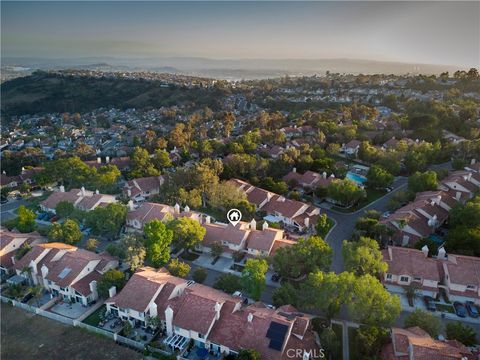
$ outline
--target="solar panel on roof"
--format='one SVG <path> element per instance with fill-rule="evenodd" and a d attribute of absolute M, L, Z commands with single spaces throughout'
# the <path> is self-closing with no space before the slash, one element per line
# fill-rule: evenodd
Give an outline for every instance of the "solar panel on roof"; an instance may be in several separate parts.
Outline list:
<path fill-rule="evenodd" d="M 278 340 L 271 340 L 269 344 L 269 348 L 276 350 L 281 351 L 283 343 L 284 342 L 282 342 Z"/>

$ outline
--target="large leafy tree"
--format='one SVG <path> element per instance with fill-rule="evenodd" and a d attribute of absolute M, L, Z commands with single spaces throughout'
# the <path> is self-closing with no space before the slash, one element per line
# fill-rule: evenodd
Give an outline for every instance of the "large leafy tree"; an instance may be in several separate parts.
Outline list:
<path fill-rule="evenodd" d="M 206 229 L 201 226 L 199 222 L 193 219 L 185 217 L 182 217 L 178 219 L 173 221 L 169 224 L 169 228 L 173 231 L 173 240 L 175 244 L 181 247 L 189 249 L 193 248 L 202 241 L 206 233 Z"/>
<path fill-rule="evenodd" d="M 345 269 L 354 273 L 359 276 L 367 274 L 374 276 L 378 276 L 387 271 L 387 264 L 383 261 L 383 257 L 377 241 L 373 239 L 365 237 L 360 237 L 359 241 L 344 241 L 342 252 L 345 263 Z"/>
<path fill-rule="evenodd" d="M 67 201 L 60 201 L 55 208 L 55 212 L 58 217 L 63 218 L 68 218 L 75 210 L 75 209 L 72 203 Z"/>
<path fill-rule="evenodd" d="M 168 269 L 170 273 L 174 276 L 180 277 L 182 278 L 186 278 L 190 272 L 190 267 L 187 263 L 179 261 L 178 258 L 176 258 L 172 260 L 168 266 Z"/>
<path fill-rule="evenodd" d="M 434 190 L 438 187 L 437 173 L 433 171 L 427 171 L 422 173 L 416 172 L 408 178 L 408 189 L 412 192 L 416 192 L 414 193 L 430 190 Z"/>
<path fill-rule="evenodd" d="M 18 217 L 16 221 L 16 226 L 17 230 L 23 233 L 27 233 L 31 232 L 35 230 L 35 220 L 36 216 L 34 212 L 23 205 L 21 205 L 18 209 Z"/>
<path fill-rule="evenodd" d="M 406 327 L 412 327 L 417 326 L 421 328 L 435 338 L 439 336 L 442 325 L 441 320 L 432 314 L 428 312 L 421 309 L 416 309 L 415 311 L 407 315 L 404 323 Z"/>
<path fill-rule="evenodd" d="M 331 264 L 332 249 L 320 236 L 312 236 L 306 239 L 300 239 L 297 243 L 290 247 L 285 247 L 278 249 L 273 259 L 273 268 L 282 276 L 288 278 L 298 278 L 319 270 L 328 270 Z"/>
<path fill-rule="evenodd" d="M 350 206 L 353 205 L 366 196 L 365 190 L 361 188 L 354 182 L 350 180 L 346 179 L 340 180 L 341 179 L 336 179 L 329 184 L 328 189 L 328 196 L 334 200 L 346 206 Z"/>
<path fill-rule="evenodd" d="M 154 166 L 150 158 L 147 150 L 137 146 L 134 150 L 131 156 L 131 166 L 130 177 L 135 178 L 145 177 L 152 176 L 158 176 L 160 173 Z"/>
<path fill-rule="evenodd" d="M 55 223 L 51 226 L 48 233 L 48 238 L 52 241 L 57 241 L 64 242 L 68 244 L 74 244 L 80 241 L 82 237 L 82 234 L 78 224 L 75 220 L 68 219 L 62 224 Z"/>
<path fill-rule="evenodd" d="M 368 274 L 357 278 L 354 285 L 354 292 L 353 301 L 347 302 L 347 307 L 352 317 L 357 321 L 366 325 L 383 326 L 388 326 L 392 324 L 399 315 L 401 310 L 400 300 L 398 296 L 390 294 L 377 279 Z"/>
<path fill-rule="evenodd" d="M 249 259 L 246 263 L 244 270 L 242 272 L 241 280 L 241 284 L 243 288 L 250 296 L 250 297 L 256 301 L 260 300 L 262 292 L 265 290 L 266 284 L 266 273 L 268 270 L 268 264 L 266 260 L 260 259 Z"/>
<path fill-rule="evenodd" d="M 122 237 L 120 243 L 120 251 L 126 263 L 129 264 L 130 269 L 133 273 L 137 269 L 143 266 L 146 255 L 146 251 L 143 242 L 139 237 L 132 234 L 129 234 Z"/>
<path fill-rule="evenodd" d="M 113 286 L 115 286 L 118 293 L 122 289 L 126 282 L 125 278 L 124 273 L 120 271 L 115 269 L 111 269 L 104 273 L 98 283 L 97 289 L 100 296 L 104 298 L 108 298 L 109 293 L 109 289 Z"/>
<path fill-rule="evenodd" d="M 467 346 L 472 346 L 477 343 L 476 338 L 476 333 L 475 329 L 467 325 L 460 322 L 456 322 L 452 323 L 448 323 L 446 326 L 446 334 L 448 339 L 453 340 L 457 340 L 463 344 Z"/>
<path fill-rule="evenodd" d="M 117 203 L 113 203 L 103 207 L 98 207 L 87 213 L 86 220 L 87 227 L 91 227 L 94 234 L 101 235 L 112 238 L 118 234 L 124 224 L 126 219 L 127 209 L 123 204 Z"/>
<path fill-rule="evenodd" d="M 170 259 L 170 247 L 173 237 L 173 232 L 167 228 L 165 224 L 159 220 L 153 220 L 144 226 L 145 245 L 147 258 L 155 267 L 160 267 L 165 265 Z"/>
<path fill-rule="evenodd" d="M 293 287 L 290 283 L 286 282 L 280 287 L 275 289 L 272 295 L 273 300 L 273 304 L 277 307 L 284 305 L 290 305 L 297 306 L 297 294 L 298 290 Z"/>
<path fill-rule="evenodd" d="M 387 171 L 383 168 L 377 165 L 373 165 L 369 170 L 367 174 L 367 186 L 376 189 L 384 189 L 392 184 L 394 180 L 394 176 Z"/>

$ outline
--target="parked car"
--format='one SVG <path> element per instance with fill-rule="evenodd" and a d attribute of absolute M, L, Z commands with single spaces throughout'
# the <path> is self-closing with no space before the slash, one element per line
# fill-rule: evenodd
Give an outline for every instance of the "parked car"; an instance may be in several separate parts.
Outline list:
<path fill-rule="evenodd" d="M 467 311 L 465 307 L 461 302 L 455 301 L 453 304 L 455 311 L 456 315 L 460 317 L 465 318 L 466 316 Z"/>
<path fill-rule="evenodd" d="M 423 298 L 427 309 L 430 311 L 436 311 L 436 306 L 434 302 L 434 299 L 430 296 L 424 296 L 424 298 Z"/>
<path fill-rule="evenodd" d="M 465 304 L 466 310 L 467 308 L 468 313 L 471 317 L 475 318 L 479 317 L 479 313 L 478 309 L 475 304 L 471 301 L 467 301 Z"/>
<path fill-rule="evenodd" d="M 8 203 L 8 199 L 7 198 L 2 196 L 0 202 L 2 204 Z"/>
<path fill-rule="evenodd" d="M 26 303 L 31 299 L 33 298 L 33 294 L 30 292 L 25 295 L 24 296 L 21 301 L 22 303 Z"/>
<path fill-rule="evenodd" d="M 389 217 L 391 214 L 391 212 L 389 211 L 384 212 L 381 216 L 381 217 L 385 219 Z"/>

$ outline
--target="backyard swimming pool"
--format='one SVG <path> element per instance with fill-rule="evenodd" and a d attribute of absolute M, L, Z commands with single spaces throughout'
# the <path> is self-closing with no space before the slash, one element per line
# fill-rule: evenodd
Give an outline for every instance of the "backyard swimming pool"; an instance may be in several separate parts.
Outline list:
<path fill-rule="evenodd" d="M 355 173 L 349 171 L 346 175 L 346 178 L 351 180 L 361 185 L 363 185 L 367 180 L 366 178 L 362 176 Z"/>

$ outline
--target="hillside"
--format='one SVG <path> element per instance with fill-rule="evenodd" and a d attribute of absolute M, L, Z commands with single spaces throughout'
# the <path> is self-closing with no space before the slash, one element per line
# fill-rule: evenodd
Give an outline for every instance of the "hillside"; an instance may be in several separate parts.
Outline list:
<path fill-rule="evenodd" d="M 43 72 L 36 72 L 29 76 L 14 79 L 1 84 L 1 107 L 2 115 L 8 116 L 26 114 L 54 112 L 86 112 L 100 107 L 137 108 L 169 106 L 192 102 L 200 106 L 208 106 L 214 109 L 218 108 L 218 102 L 222 94 L 216 89 L 193 88 L 187 91 L 181 86 L 172 85 L 165 87 L 160 81 L 131 80 L 127 79 L 109 79 L 78 77 L 64 77 Z"/>

